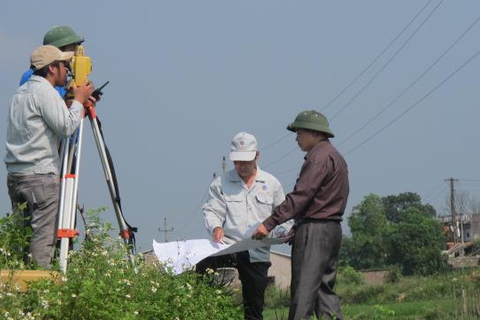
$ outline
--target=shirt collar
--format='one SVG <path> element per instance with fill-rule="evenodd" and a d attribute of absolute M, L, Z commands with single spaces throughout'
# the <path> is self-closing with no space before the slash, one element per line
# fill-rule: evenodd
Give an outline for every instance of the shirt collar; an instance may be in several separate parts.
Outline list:
<path fill-rule="evenodd" d="M 233 169 L 229 171 L 227 175 L 227 179 L 233 182 L 239 182 L 243 181 L 235 169 Z M 255 181 L 258 182 L 265 182 L 266 178 L 265 172 L 261 170 L 257 163 L 257 169 L 255 177 Z"/>
<path fill-rule="evenodd" d="M 30 77 L 29 81 L 33 81 L 47 84 L 53 88 L 54 88 L 50 82 L 46 79 L 44 77 L 32 74 L 31 79 Z"/>

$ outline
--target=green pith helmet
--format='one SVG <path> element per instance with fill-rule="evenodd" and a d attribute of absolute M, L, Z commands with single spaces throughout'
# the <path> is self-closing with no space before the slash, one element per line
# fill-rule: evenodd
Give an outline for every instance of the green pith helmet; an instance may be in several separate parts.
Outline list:
<path fill-rule="evenodd" d="M 43 45 L 52 45 L 58 48 L 73 44 L 84 42 L 84 38 L 76 34 L 70 27 L 66 26 L 55 26 L 46 33 L 43 41 Z"/>
<path fill-rule="evenodd" d="M 328 137 L 333 139 L 334 135 L 330 129 L 328 121 L 324 115 L 314 110 L 307 110 L 299 113 L 293 122 L 287 126 L 288 130 L 295 132 L 299 129 L 307 129 L 317 131 L 324 133 Z"/>

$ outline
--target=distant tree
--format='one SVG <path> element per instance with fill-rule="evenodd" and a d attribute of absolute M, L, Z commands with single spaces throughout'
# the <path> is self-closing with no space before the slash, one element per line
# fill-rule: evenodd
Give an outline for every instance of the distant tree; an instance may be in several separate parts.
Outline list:
<path fill-rule="evenodd" d="M 441 270 L 445 267 L 445 261 L 441 253 L 445 241 L 440 223 L 435 219 L 435 210 L 430 204 L 422 204 L 420 196 L 415 193 L 408 192 L 400 194 L 383 197 L 373 194 L 367 195 L 360 204 L 354 207 L 348 222 L 352 236 L 343 238 L 340 252 L 339 265 L 344 266 L 350 266 L 356 269 L 384 268 L 390 266 L 399 266 L 405 274 L 429 274 Z"/>
<path fill-rule="evenodd" d="M 407 275 L 416 274 L 427 275 L 435 273 L 445 269 L 446 265 L 446 261 L 441 252 L 445 240 L 442 232 L 441 225 L 438 221 L 426 215 L 414 206 L 412 206 L 402 211 L 402 221 L 392 226 L 389 236 L 386 239 L 389 248 L 388 263 L 392 265 L 400 265 L 403 269 L 403 273 Z"/>
<path fill-rule="evenodd" d="M 397 195 L 392 195 L 386 196 L 381 198 L 384 208 L 387 220 L 394 223 L 398 223 L 404 220 L 403 214 L 405 210 L 413 207 L 417 209 L 421 213 L 431 217 L 436 217 L 436 210 L 429 204 L 421 204 L 421 197 L 417 193 L 409 192 L 405 193 L 401 193 Z"/>
<path fill-rule="evenodd" d="M 480 199 L 476 196 L 465 190 L 459 189 L 455 189 L 455 205 L 456 213 L 460 215 L 463 214 L 476 214 L 480 213 Z M 441 215 L 451 215 L 451 198 L 450 194 L 446 194 L 445 199 L 442 210 Z"/>
<path fill-rule="evenodd" d="M 387 250 L 384 238 L 389 229 L 383 205 L 381 199 L 378 195 L 370 194 L 358 205 L 354 207 L 348 223 L 353 237 L 344 240 L 344 246 L 341 254 L 341 258 L 348 262 L 349 265 L 357 269 L 361 269 L 380 268 L 384 267 L 386 262 Z"/>

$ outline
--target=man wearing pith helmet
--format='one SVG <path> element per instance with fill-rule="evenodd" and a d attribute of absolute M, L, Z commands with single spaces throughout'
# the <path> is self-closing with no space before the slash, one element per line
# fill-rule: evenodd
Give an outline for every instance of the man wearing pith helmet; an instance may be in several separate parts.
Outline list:
<path fill-rule="evenodd" d="M 346 162 L 329 140 L 334 136 L 324 115 L 314 110 L 307 110 L 298 114 L 294 121 L 288 125 L 287 129 L 296 133 L 296 140 L 301 150 L 307 153 L 293 191 L 286 195 L 285 201 L 274 209 L 272 214 L 262 222 L 254 233 L 253 237 L 258 239 L 267 236 L 275 226 L 290 219 L 295 219 L 297 223 L 292 250 L 292 262 L 291 299 L 289 319 L 309 319 L 315 315 L 320 319 L 342 319 L 339 297 L 333 291 L 336 275 L 336 264 L 341 242 L 342 232 L 340 223 L 346 207 L 349 192 L 348 171 Z"/>
<path fill-rule="evenodd" d="M 68 26 L 54 26 L 49 30 L 45 33 L 43 40 L 43 45 L 50 45 L 54 46 L 58 48 L 63 52 L 74 52 L 77 46 L 84 42 L 84 38 L 81 36 L 75 33 L 73 29 Z M 34 71 L 33 67 L 32 67 L 21 76 L 20 85 L 23 85 L 32 75 Z M 67 89 L 63 86 L 57 86 L 56 89 L 62 97 L 66 95 Z"/>

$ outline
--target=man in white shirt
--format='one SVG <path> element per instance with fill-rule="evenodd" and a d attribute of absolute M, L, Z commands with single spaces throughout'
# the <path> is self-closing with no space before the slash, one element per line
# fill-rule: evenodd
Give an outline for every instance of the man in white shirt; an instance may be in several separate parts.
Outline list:
<path fill-rule="evenodd" d="M 257 165 L 259 154 L 255 137 L 242 131 L 232 139 L 230 158 L 234 163 L 235 169 L 231 170 L 214 180 L 210 186 L 209 193 L 209 199 L 203 207 L 206 227 L 215 242 L 233 243 L 251 237 L 253 232 L 259 224 L 271 214 L 273 209 L 284 201 L 284 193 L 280 182 L 272 175 L 260 169 Z M 265 247 L 228 255 L 206 258 L 197 265 L 197 272 L 204 273 L 207 268 L 215 269 L 221 267 L 235 267 L 238 271 L 242 285 L 245 319 L 263 319 L 264 295 L 268 282 L 267 272 L 270 266 L 269 249 Z M 288 231 L 286 226 L 281 226 L 273 233 L 277 236 L 283 236 Z"/>
<path fill-rule="evenodd" d="M 7 120 L 7 136 L 5 161 L 8 173 L 7 185 L 14 212 L 23 215 L 24 227 L 31 227 L 33 231 L 27 253 L 31 254 L 33 259 L 39 266 L 46 267 L 50 266 L 56 240 L 55 231 L 59 197 L 59 183 L 60 161 L 58 152 L 61 139 L 73 133 L 79 125 L 84 114 L 83 104 L 91 95 L 93 91 L 93 85 L 89 84 L 73 88 L 74 100 L 69 109 L 54 87 L 59 86 L 65 86 L 67 79 L 67 71 L 74 52 L 63 52 L 51 45 L 38 47 L 32 54 L 30 60 L 34 72 L 31 78 L 24 84 L 18 88 L 12 99 Z M 26 202 L 28 209 L 20 213 L 19 205 Z"/>

